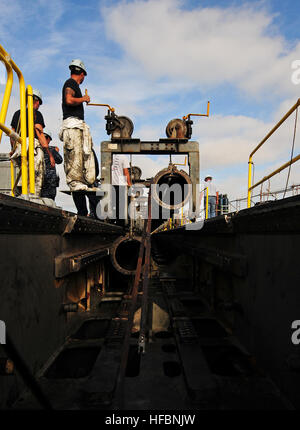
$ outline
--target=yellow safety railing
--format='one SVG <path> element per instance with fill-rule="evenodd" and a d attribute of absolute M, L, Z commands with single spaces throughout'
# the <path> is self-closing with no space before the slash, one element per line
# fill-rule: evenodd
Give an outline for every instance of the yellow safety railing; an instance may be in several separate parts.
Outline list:
<path fill-rule="evenodd" d="M 0 129 L 2 134 L 3 130 L 9 137 L 14 136 L 15 140 L 20 143 L 22 143 L 22 140 L 20 136 L 12 130 L 6 127 L 4 124 L 0 123 Z M 14 185 L 15 181 L 14 176 L 14 167 L 12 161 L 11 164 L 11 193 L 13 197 L 14 195 Z"/>
<path fill-rule="evenodd" d="M 32 88 L 29 84 L 27 87 L 27 95 L 28 117 L 28 152 L 29 174 L 29 192 L 33 194 L 35 193 L 35 181 L 34 158 L 34 124 L 33 101 L 33 92 Z"/>
<path fill-rule="evenodd" d="M 248 186 L 247 205 L 249 209 L 251 205 L 251 194 L 252 190 L 283 170 L 300 159 L 300 155 L 299 155 L 283 165 L 267 176 L 252 186 L 252 166 L 253 162 L 252 160 L 254 155 L 263 145 L 274 133 L 290 116 L 300 105 L 300 98 L 296 103 L 284 116 L 267 135 L 257 146 L 251 153 L 249 157 L 248 166 Z"/>
<path fill-rule="evenodd" d="M 12 130 L 4 125 L 5 124 L 0 123 L 0 128 L 2 132 L 3 132 L 9 137 L 13 136 L 16 140 L 17 142 L 21 143 L 22 141 L 21 136 L 20 136 Z"/>
<path fill-rule="evenodd" d="M 13 80 L 13 69 L 18 77 L 19 82 L 20 102 L 20 140 L 16 139 L 21 143 L 21 163 L 22 185 L 22 194 L 24 195 L 28 194 L 28 181 L 27 158 L 27 151 L 26 138 L 27 134 L 26 113 L 26 90 L 24 78 L 19 68 L 4 49 L 0 44 L 0 61 L 4 62 L 7 72 L 7 81 L 3 100 L 0 115 L 1 130 L 0 133 L 0 142 L 4 130 L 9 137 L 12 131 L 2 124 L 5 122 L 8 106 L 10 99 Z M 29 126 L 29 156 L 30 178 L 30 192 L 34 192 L 34 169 L 33 148 L 34 144 L 33 119 L 32 89 L 29 85 L 28 90 L 28 94 L 31 90 L 31 95 L 28 96 L 29 106 L 29 112 L 28 116 Z M 12 194 L 13 194 L 14 184 L 14 178 L 13 165 L 11 161 Z"/>
<path fill-rule="evenodd" d="M 4 64 L 6 68 L 7 74 L 7 78 L 5 90 L 1 109 L 0 114 L 0 123 L 4 124 L 6 119 L 6 116 L 10 99 L 13 82 L 13 73 L 11 64 L 9 62 L 9 58 L 0 51 L 0 59 Z M 0 144 L 1 142 L 3 130 L 1 128 L 0 133 Z"/>

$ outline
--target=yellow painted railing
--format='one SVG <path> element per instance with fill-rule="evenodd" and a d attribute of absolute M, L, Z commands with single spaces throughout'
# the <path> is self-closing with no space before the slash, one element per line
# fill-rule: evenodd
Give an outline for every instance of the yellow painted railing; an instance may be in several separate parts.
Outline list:
<path fill-rule="evenodd" d="M 16 133 L 12 130 L 4 125 L 5 124 L 0 123 L 0 126 L 1 132 L 5 132 L 6 135 L 10 137 L 12 137 L 13 136 L 16 140 L 17 142 L 21 143 L 22 141 L 21 137 Z"/>
<path fill-rule="evenodd" d="M 9 62 L 9 58 L 0 51 L 0 59 L 4 64 L 6 68 L 7 74 L 7 78 L 5 90 L 1 109 L 0 114 L 0 123 L 4 124 L 5 123 L 7 111 L 11 94 L 12 87 L 13 83 L 13 73 L 11 64 Z M 1 128 L 0 133 L 0 142 L 1 144 L 1 140 L 3 131 Z"/>
<path fill-rule="evenodd" d="M 5 132 L 7 136 L 11 137 L 14 136 L 15 140 L 20 143 L 22 143 L 22 140 L 20 136 L 12 130 L 6 127 L 4 124 L 0 123 L 1 136 L 3 132 Z M 11 164 L 11 193 L 13 197 L 14 195 L 14 185 L 15 181 L 14 174 L 14 167 L 12 161 Z"/>
<path fill-rule="evenodd" d="M 35 181 L 34 158 L 34 124 L 33 101 L 33 92 L 32 87 L 28 84 L 27 90 L 27 94 L 28 116 L 28 152 L 29 174 L 29 192 L 35 195 Z"/>
<path fill-rule="evenodd" d="M 300 98 L 296 103 L 284 116 L 267 135 L 257 146 L 251 153 L 249 157 L 248 166 L 248 184 L 247 205 L 249 209 L 251 205 L 251 194 L 252 190 L 283 170 L 300 159 L 300 155 L 294 158 L 288 162 L 284 164 L 273 172 L 252 186 L 252 172 L 253 156 L 273 134 L 290 116 L 300 105 Z"/>
<path fill-rule="evenodd" d="M 18 77 L 19 82 L 20 104 L 20 140 L 18 140 L 21 144 L 21 163 L 22 185 L 22 195 L 28 194 L 28 181 L 27 158 L 27 149 L 26 138 L 27 134 L 26 111 L 26 90 L 24 78 L 19 68 L 0 44 L 0 59 L 5 65 L 7 72 L 7 81 L 0 114 L 0 121 L 1 125 L 0 130 L 0 142 L 4 130 L 9 137 L 11 133 L 11 130 L 4 126 L 4 124 L 10 99 L 13 80 L 13 69 Z M 34 192 L 34 160 L 33 155 L 34 137 L 32 88 L 29 85 L 28 90 L 28 105 L 29 111 L 28 115 L 29 127 L 29 166 L 30 170 L 29 174 L 30 180 L 30 192 Z M 14 179 L 13 164 L 11 163 L 12 194 L 13 194 L 14 184 Z"/>

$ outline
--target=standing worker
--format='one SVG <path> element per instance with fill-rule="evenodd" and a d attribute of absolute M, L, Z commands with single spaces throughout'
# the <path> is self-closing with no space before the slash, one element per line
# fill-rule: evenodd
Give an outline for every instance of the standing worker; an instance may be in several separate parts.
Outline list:
<path fill-rule="evenodd" d="M 127 187 L 132 185 L 131 179 L 129 171 L 129 162 L 127 156 L 124 154 L 117 154 L 113 156 L 112 173 L 112 185 L 114 185 L 116 202 L 115 201 L 116 219 L 121 220 L 125 220 L 127 211 L 124 206 L 128 204 L 127 191 Z M 124 225 L 124 221 L 120 222 Z"/>
<path fill-rule="evenodd" d="M 48 152 L 44 149 L 45 168 L 45 172 L 43 184 L 41 193 L 41 197 L 51 198 L 54 202 L 56 195 L 56 190 L 59 185 L 59 177 L 57 174 L 55 165 L 53 167 L 50 162 L 50 158 Z M 48 144 L 49 150 L 52 155 L 54 159 L 56 164 L 61 164 L 63 160 L 59 152 L 59 148 L 54 146 L 49 146 L 52 139 L 52 135 L 51 132 L 44 128 L 44 133 L 46 140 Z"/>
<path fill-rule="evenodd" d="M 205 188 L 204 197 L 204 207 L 206 211 L 206 197 L 208 193 L 208 219 L 216 216 L 216 207 L 217 191 L 215 186 L 212 182 L 212 176 L 208 175 L 205 177 L 206 187 L 208 191 L 209 192 L 207 193 Z"/>
<path fill-rule="evenodd" d="M 69 68 L 71 72 L 71 76 L 64 84 L 62 92 L 62 100 L 63 120 L 60 137 L 64 144 L 64 167 L 66 176 L 66 180 L 72 194 L 74 203 L 77 209 L 78 215 L 87 216 L 88 213 L 85 195 L 87 195 L 94 213 L 96 211 L 96 206 L 99 201 L 91 191 L 96 179 L 95 161 L 93 151 L 93 143 L 89 127 L 84 120 L 84 113 L 83 102 L 90 102 L 90 97 L 86 93 L 83 97 L 79 85 L 83 83 L 84 79 L 87 74 L 84 63 L 79 59 L 75 59 L 70 63 Z"/>
<path fill-rule="evenodd" d="M 51 166 L 55 166 L 55 161 L 49 150 L 47 141 L 43 133 L 43 129 L 45 126 L 43 115 L 38 110 L 42 103 L 42 96 L 39 90 L 33 88 L 33 103 L 34 125 L 34 158 L 35 180 L 35 194 L 40 197 L 45 170 L 44 157 L 44 151 L 47 152 Z M 21 145 L 12 139 L 11 140 L 11 144 L 12 150 L 10 154 L 12 160 L 16 160 L 18 165 L 18 158 L 21 154 Z M 20 134 L 20 109 L 14 113 L 11 123 L 12 130 Z M 28 136 L 28 107 L 26 111 L 27 123 L 27 138 Z"/>

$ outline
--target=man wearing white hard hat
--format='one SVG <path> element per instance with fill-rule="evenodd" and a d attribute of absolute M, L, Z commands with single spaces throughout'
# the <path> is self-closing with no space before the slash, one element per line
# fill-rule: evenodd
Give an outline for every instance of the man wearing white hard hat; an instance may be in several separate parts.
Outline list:
<path fill-rule="evenodd" d="M 205 184 L 208 191 L 208 193 L 206 193 L 206 189 L 204 195 L 204 207 L 206 210 L 206 198 L 207 194 L 208 194 L 208 218 L 211 218 L 216 216 L 216 207 L 217 191 L 215 186 L 212 182 L 212 175 L 206 175 L 205 179 L 204 179 L 206 184 Z"/>
<path fill-rule="evenodd" d="M 61 164 L 63 160 L 59 152 L 59 148 L 55 146 L 50 146 L 50 142 L 52 141 L 52 134 L 46 127 L 43 131 L 47 141 L 49 150 L 55 160 L 55 164 L 54 166 L 51 165 L 50 158 L 48 152 L 44 149 L 45 168 L 45 172 L 43 184 L 41 192 L 41 197 L 51 198 L 49 199 L 55 200 L 56 194 L 56 190 L 59 185 L 59 177 L 57 174 L 55 165 L 58 164 Z"/>
<path fill-rule="evenodd" d="M 55 166 L 55 162 L 53 157 L 48 148 L 48 144 L 44 135 L 43 130 L 45 126 L 43 116 L 38 109 L 43 103 L 41 94 L 39 90 L 33 88 L 33 102 L 34 124 L 34 157 L 35 179 L 35 194 L 40 197 L 45 170 L 44 157 L 44 149 L 48 154 L 51 165 Z M 20 134 L 20 109 L 14 113 L 11 123 L 12 130 Z M 17 160 L 21 153 L 20 144 L 17 144 L 11 139 L 12 150 L 10 154 L 12 160 Z M 26 110 L 27 121 L 28 123 L 28 110 Z M 28 124 L 27 126 L 27 138 L 28 136 Z"/>
<path fill-rule="evenodd" d="M 93 150 L 93 144 L 90 132 L 89 127 L 84 120 L 84 111 L 83 102 L 89 103 L 90 98 L 86 93 L 83 97 L 79 85 L 83 83 L 84 79 L 87 74 L 84 63 L 79 59 L 75 59 L 68 65 L 72 75 L 64 84 L 62 94 L 63 123 L 60 133 L 60 138 L 64 144 L 64 167 L 66 176 L 66 180 L 72 194 L 73 200 L 79 215 L 87 216 L 88 212 L 86 201 L 86 195 L 90 203 L 96 213 L 96 206 L 98 201 L 95 195 L 90 191 L 94 189 L 94 185 L 96 178 L 95 162 Z"/>

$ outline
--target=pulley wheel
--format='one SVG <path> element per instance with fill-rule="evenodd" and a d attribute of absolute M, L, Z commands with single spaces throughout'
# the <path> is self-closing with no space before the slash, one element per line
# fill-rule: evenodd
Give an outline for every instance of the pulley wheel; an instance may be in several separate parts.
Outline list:
<path fill-rule="evenodd" d="M 112 136 L 114 138 L 131 138 L 134 128 L 133 121 L 132 123 L 131 119 L 125 116 L 118 116 L 117 118 L 121 124 L 121 126 L 117 126 L 115 130 L 113 131 Z"/>
<path fill-rule="evenodd" d="M 131 177 L 135 183 L 141 179 L 142 171 L 138 166 L 131 166 L 133 167 L 128 169 L 131 175 Z"/>
<path fill-rule="evenodd" d="M 168 138 L 186 138 L 187 132 L 187 127 L 185 123 L 182 119 L 172 119 L 168 124 L 166 128 L 166 134 Z"/>

